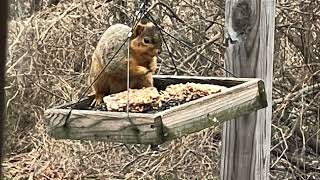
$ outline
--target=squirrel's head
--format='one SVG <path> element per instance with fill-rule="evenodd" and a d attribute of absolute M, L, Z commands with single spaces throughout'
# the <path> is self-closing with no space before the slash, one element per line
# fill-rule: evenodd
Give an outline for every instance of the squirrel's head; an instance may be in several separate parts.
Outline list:
<path fill-rule="evenodd" d="M 144 55 L 155 56 L 159 55 L 161 53 L 162 47 L 162 41 L 160 33 L 155 25 L 151 23 L 147 23 L 145 24 L 139 23 L 134 30 L 131 39 L 131 49 L 136 53 L 143 53 Z"/>

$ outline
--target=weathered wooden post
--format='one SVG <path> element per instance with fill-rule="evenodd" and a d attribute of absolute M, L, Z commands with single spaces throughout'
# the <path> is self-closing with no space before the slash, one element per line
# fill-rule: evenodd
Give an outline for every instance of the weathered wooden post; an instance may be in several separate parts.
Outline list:
<path fill-rule="evenodd" d="M 255 77 L 263 79 L 265 83 L 268 102 L 269 106 L 266 108 L 250 114 L 235 119 L 224 124 L 223 133 L 222 162 L 221 165 L 221 180 L 262 180 L 269 179 L 269 167 L 271 128 L 271 119 L 272 111 L 271 107 L 272 95 L 273 50 L 274 44 L 274 17 L 275 9 L 274 0 L 226 0 L 226 7 L 225 11 L 227 47 L 225 55 L 225 64 L 226 68 L 235 74 L 240 77 Z"/>

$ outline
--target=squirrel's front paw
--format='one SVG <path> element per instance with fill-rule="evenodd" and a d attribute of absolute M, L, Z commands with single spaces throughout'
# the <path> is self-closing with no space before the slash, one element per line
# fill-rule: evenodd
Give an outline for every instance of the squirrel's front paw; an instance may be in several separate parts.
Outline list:
<path fill-rule="evenodd" d="M 153 73 L 156 72 L 157 66 L 157 64 L 158 63 L 154 62 L 150 64 L 148 69 Z"/>
<path fill-rule="evenodd" d="M 149 74 L 147 73 L 151 72 L 149 69 L 143 66 L 134 66 L 136 67 L 132 67 L 131 71 L 132 75 L 136 75 L 139 76 Z"/>

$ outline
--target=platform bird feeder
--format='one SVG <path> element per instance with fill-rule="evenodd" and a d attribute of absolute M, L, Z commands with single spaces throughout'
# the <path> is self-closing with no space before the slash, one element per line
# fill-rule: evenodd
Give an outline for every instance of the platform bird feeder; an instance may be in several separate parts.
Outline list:
<path fill-rule="evenodd" d="M 92 97 L 87 97 L 76 104 L 69 117 L 67 117 L 74 103 L 70 103 L 49 109 L 45 111 L 45 117 L 48 134 L 53 137 L 59 139 L 90 140 L 116 142 L 131 144 L 148 144 L 157 145 L 173 139 L 200 131 L 213 126 L 217 126 L 226 121 L 266 107 L 267 103 L 264 84 L 262 80 L 254 78 L 229 78 L 223 77 L 169 76 L 158 75 L 160 76 L 154 76 L 154 82 L 155 86 L 158 90 L 162 90 L 172 84 L 189 83 L 187 82 L 206 84 L 213 84 L 227 87 L 223 91 L 193 100 L 177 106 L 161 111 L 149 113 L 129 113 L 131 122 L 129 122 L 127 112 L 119 112 L 97 111 L 87 109 L 92 101 Z"/>

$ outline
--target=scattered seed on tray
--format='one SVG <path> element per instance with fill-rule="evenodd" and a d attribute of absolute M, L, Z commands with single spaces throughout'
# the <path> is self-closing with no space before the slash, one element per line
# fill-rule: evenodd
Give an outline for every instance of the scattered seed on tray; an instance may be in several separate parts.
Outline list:
<path fill-rule="evenodd" d="M 212 94 L 217 93 L 227 88 L 222 86 L 207 84 L 189 83 L 184 84 L 180 84 L 170 85 L 163 91 L 158 92 L 158 91 L 155 87 L 151 87 L 140 89 L 129 89 L 129 111 L 137 113 L 137 112 L 152 113 L 162 111 L 182 104 Z M 125 112 L 127 107 L 128 95 L 127 91 L 126 91 L 110 95 L 103 98 L 104 102 L 101 106 L 93 108 L 95 110 L 107 111 L 118 112 Z"/>

